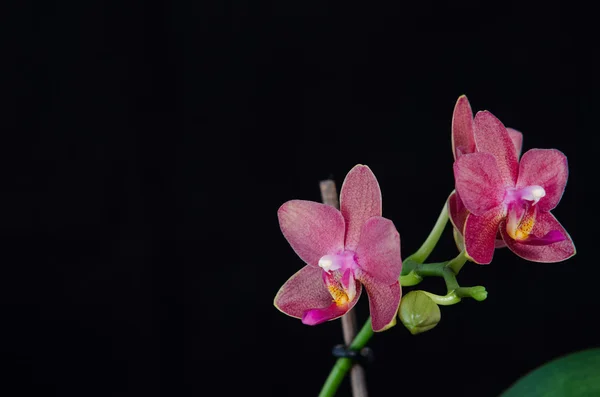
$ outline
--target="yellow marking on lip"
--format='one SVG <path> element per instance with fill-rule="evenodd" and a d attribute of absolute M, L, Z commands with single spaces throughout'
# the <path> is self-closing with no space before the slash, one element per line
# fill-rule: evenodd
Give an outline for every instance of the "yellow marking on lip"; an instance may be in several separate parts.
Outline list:
<path fill-rule="evenodd" d="M 535 209 L 532 205 L 530 207 L 522 219 L 514 234 L 515 234 L 514 239 L 517 240 L 523 240 L 527 239 L 532 231 L 535 224 Z"/>
<path fill-rule="evenodd" d="M 333 299 L 338 306 L 341 306 L 347 304 L 349 300 L 348 296 L 343 289 L 338 287 L 337 285 L 331 284 L 327 287 Z"/>

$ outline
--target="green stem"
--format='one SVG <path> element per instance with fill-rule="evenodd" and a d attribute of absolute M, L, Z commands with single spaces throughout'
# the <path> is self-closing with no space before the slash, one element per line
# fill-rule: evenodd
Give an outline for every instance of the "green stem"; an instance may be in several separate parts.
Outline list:
<path fill-rule="evenodd" d="M 418 250 L 403 261 L 403 267 L 400 281 L 402 286 L 412 286 L 417 284 L 426 276 L 435 276 L 444 277 L 449 293 L 446 297 L 434 296 L 442 304 L 453 304 L 460 300 L 460 295 L 454 291 L 462 290 L 456 281 L 454 269 L 460 270 L 464 262 L 459 265 L 460 260 L 456 258 L 447 262 L 424 264 L 425 261 L 437 244 L 448 221 L 448 214 L 447 205 L 445 204 L 430 234 Z M 330 397 L 334 396 L 341 383 L 353 364 L 350 358 L 338 358 L 325 382 L 318 397 Z M 358 350 L 363 348 L 374 333 L 372 329 L 370 316 L 351 344 L 349 349 Z M 448 267 L 453 261 L 457 263 L 452 267 Z M 464 290 L 467 295 L 469 291 Z"/>
<path fill-rule="evenodd" d="M 408 273 L 409 274 L 402 276 L 401 274 L 400 280 L 401 286 L 413 286 L 419 284 L 423 279 L 417 272 L 413 270 Z"/>
<path fill-rule="evenodd" d="M 349 358 L 338 358 L 333 368 L 325 382 L 321 391 L 318 397 L 330 397 L 334 396 L 338 388 L 345 376 L 352 366 L 352 360 Z M 371 323 L 371 319 L 370 316 L 351 344 L 349 349 L 358 350 L 362 349 L 373 335 L 374 334 Z"/>
<path fill-rule="evenodd" d="M 467 260 L 467 258 L 464 250 L 460 252 L 458 256 L 448 262 L 447 266 L 455 273 L 453 274 L 458 274 Z"/>
<path fill-rule="evenodd" d="M 455 292 L 451 292 L 444 296 L 437 295 L 423 290 L 419 290 L 428 296 L 438 305 L 452 305 L 458 303 L 461 299 L 457 296 Z"/>
<path fill-rule="evenodd" d="M 414 261 L 418 263 L 423 263 L 431 253 L 439 240 L 448 220 L 448 213 L 447 206 L 445 203 L 441 212 L 434 226 L 429 235 L 425 241 L 418 250 L 407 258 Z"/>

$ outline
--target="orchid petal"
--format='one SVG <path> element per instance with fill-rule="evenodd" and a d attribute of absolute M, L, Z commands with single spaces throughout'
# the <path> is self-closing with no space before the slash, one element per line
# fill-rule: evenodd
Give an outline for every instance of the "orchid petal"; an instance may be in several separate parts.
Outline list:
<path fill-rule="evenodd" d="M 455 159 L 457 159 L 460 155 L 475 152 L 475 142 L 473 132 L 473 115 L 471 107 L 466 96 L 463 95 L 458 98 L 453 112 L 452 125 L 452 147 Z"/>
<path fill-rule="evenodd" d="M 370 218 L 374 216 L 381 216 L 382 212 L 382 203 L 380 187 L 375 176 L 368 166 L 358 164 L 351 169 L 344 181 L 340 193 L 340 205 L 341 211 L 346 223 L 346 227 L 345 246 L 346 250 L 354 251 L 359 242 L 363 224 Z"/>
<path fill-rule="evenodd" d="M 478 264 L 489 264 L 492 260 L 495 248 L 496 237 L 500 223 L 503 219 L 505 214 L 502 206 L 498 206 L 487 211 L 480 216 L 476 216 L 472 213 L 467 216 L 463 232 L 465 247 L 465 252 L 468 257 Z"/>
<path fill-rule="evenodd" d="M 555 208 L 558 204 L 564 192 L 568 177 L 568 168 L 566 156 L 558 150 L 554 149 L 531 149 L 524 154 L 520 162 L 519 175 L 516 188 L 520 188 L 534 185 L 538 185 L 544 188 L 545 192 L 545 196 L 538 201 L 537 205 L 541 211 L 549 211 Z"/>
<path fill-rule="evenodd" d="M 342 214 L 334 207 L 316 202 L 300 200 L 292 200 L 283 204 L 278 211 L 279 223 L 284 236 L 301 259 L 311 266 L 318 266 L 319 259 L 324 255 L 337 253 L 343 251 L 345 224 Z"/>
<path fill-rule="evenodd" d="M 484 152 L 492 154 L 496 159 L 502 180 L 505 187 L 514 187 L 517 179 L 518 167 L 518 158 L 515 151 L 515 146 L 502 122 L 491 113 L 487 111 L 479 111 L 474 118 L 474 134 L 477 150 L 479 152 Z"/>
<path fill-rule="evenodd" d="M 464 250 L 464 241 L 462 233 L 467 216 L 469 212 L 464 205 L 457 192 L 453 191 L 448 198 L 447 202 L 449 214 L 449 218 L 454 227 L 453 230 L 453 236 L 457 247 L 459 251 Z M 495 248 L 502 248 L 507 246 L 500 236 L 497 236 L 495 243 Z"/>
<path fill-rule="evenodd" d="M 369 301 L 370 313 L 372 320 L 372 329 L 376 332 L 385 330 L 395 325 L 396 321 L 396 317 L 402 293 L 400 284 L 398 280 L 391 284 L 381 283 L 371 275 L 364 271 L 358 270 L 356 276 L 363 284 L 368 296 Z"/>
<path fill-rule="evenodd" d="M 287 280 L 278 292 L 274 300 L 274 305 L 282 312 L 292 317 L 301 318 L 306 311 L 316 308 L 326 307 L 332 303 L 332 297 L 324 283 L 321 269 L 306 265 Z"/>
<path fill-rule="evenodd" d="M 472 153 L 461 156 L 454 162 L 454 172 L 456 189 L 464 205 L 469 211 L 475 215 L 480 215 L 492 208 L 500 204 L 504 198 L 505 192 L 497 165 L 497 159 L 492 155 L 488 153 Z"/>
<path fill-rule="evenodd" d="M 462 232 L 466 218 L 469 212 L 463 203 L 460 197 L 456 191 L 453 191 L 449 196 L 447 200 L 447 204 L 448 208 L 449 218 L 454 227 L 462 233 Z"/>
<path fill-rule="evenodd" d="M 521 155 L 522 151 L 523 138 L 523 134 L 520 132 L 512 128 L 506 127 L 507 130 L 510 138 L 513 143 L 516 153 L 517 160 Z"/>
<path fill-rule="evenodd" d="M 543 212 L 539 211 L 537 215 L 533 229 L 531 234 L 535 236 L 542 236 L 548 241 L 557 240 L 557 232 L 563 235 L 564 240 L 560 241 L 556 241 L 546 245 L 537 245 L 542 241 L 517 241 L 511 238 L 506 231 L 506 225 L 504 221 L 500 226 L 500 231 L 509 249 L 519 256 L 527 260 L 535 262 L 551 263 L 563 261 L 575 255 L 576 250 L 572 240 L 568 233 L 551 212 Z"/>
<path fill-rule="evenodd" d="M 356 250 L 358 266 L 371 275 L 379 282 L 390 284 L 398 280 L 402 267 L 402 263 L 400 249 L 400 236 L 391 220 L 381 217 L 371 217 L 363 226 L 360 240 Z"/>

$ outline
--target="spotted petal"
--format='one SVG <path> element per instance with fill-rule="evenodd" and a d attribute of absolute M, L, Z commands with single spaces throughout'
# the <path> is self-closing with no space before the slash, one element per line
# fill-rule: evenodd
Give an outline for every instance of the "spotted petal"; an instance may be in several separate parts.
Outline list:
<path fill-rule="evenodd" d="M 330 305 L 332 301 L 332 297 L 328 291 L 323 281 L 323 270 L 317 267 L 306 265 L 286 281 L 277 294 L 274 300 L 274 305 L 282 312 L 292 317 L 301 318 L 307 310 L 326 307 Z"/>
<path fill-rule="evenodd" d="M 382 283 L 364 271 L 357 271 L 357 277 L 362 283 L 366 289 L 369 301 L 370 314 L 372 319 L 372 329 L 376 332 L 388 329 L 396 324 L 396 317 L 402 293 L 400 283 L 397 281 L 391 284 Z"/>
<path fill-rule="evenodd" d="M 375 176 L 368 166 L 358 164 L 351 169 L 344 181 L 340 193 L 340 208 L 346 224 L 345 249 L 354 251 L 359 242 L 363 224 L 372 216 L 382 216 L 382 203 L 380 187 Z"/>
<path fill-rule="evenodd" d="M 467 209 L 464 205 L 457 192 L 453 191 L 448 198 L 447 201 L 448 210 L 449 214 L 449 218 L 454 227 L 462 233 L 465 221 L 468 214 L 469 213 Z"/>
<path fill-rule="evenodd" d="M 479 216 L 472 214 L 467 216 L 463 232 L 466 255 L 478 264 L 489 264 L 492 260 L 495 248 L 495 241 L 499 226 L 504 217 L 504 211 L 501 205 L 493 208 Z"/>
<path fill-rule="evenodd" d="M 506 231 L 506 224 L 504 221 L 500 226 L 500 231 L 509 249 L 519 256 L 527 260 L 535 262 L 553 263 L 563 261 L 575 255 L 576 251 L 573 241 L 565 229 L 554 216 L 549 212 L 540 212 L 537 213 L 534 227 L 531 234 L 549 239 L 557 240 L 557 233 L 563 234 L 564 240 L 544 245 L 540 245 L 517 241 L 511 238 Z"/>
<path fill-rule="evenodd" d="M 561 152 L 555 149 L 531 149 L 524 154 L 520 163 L 519 175 L 517 183 L 517 188 L 533 185 L 538 185 L 543 187 L 545 191 L 545 196 L 541 198 L 537 205 L 541 211 L 549 211 L 555 208 L 560 201 L 566 186 L 568 175 L 567 157 Z"/>
<path fill-rule="evenodd" d="M 522 133 L 512 128 L 506 127 L 508 128 L 506 128 L 510 138 L 513 143 L 516 153 L 517 160 L 521 155 L 522 151 L 523 140 L 523 136 Z"/>
<path fill-rule="evenodd" d="M 472 153 L 475 151 L 475 142 L 473 132 L 473 113 L 469 102 L 466 96 L 463 95 L 458 98 L 453 112 L 452 125 L 452 147 L 455 159 L 463 154 Z"/>
<path fill-rule="evenodd" d="M 402 267 L 402 263 L 400 249 L 400 236 L 391 220 L 381 217 L 371 217 L 363 226 L 361 237 L 356 250 L 357 257 L 357 261 L 360 267 L 380 282 L 391 284 L 399 279 Z"/>
<path fill-rule="evenodd" d="M 517 179 L 518 167 L 518 158 L 515 150 L 515 146 L 502 122 L 488 111 L 479 111 L 474 118 L 474 133 L 477 150 L 479 152 L 484 152 L 492 154 L 496 159 L 502 180 L 506 187 L 514 187 Z"/>
<path fill-rule="evenodd" d="M 476 215 L 480 215 L 492 208 L 500 204 L 504 198 L 505 192 L 495 157 L 488 153 L 472 153 L 461 156 L 454 162 L 454 172 L 456 189 L 465 207 L 472 213 Z"/>
<path fill-rule="evenodd" d="M 319 259 L 324 255 L 337 253 L 343 251 L 345 224 L 342 214 L 334 207 L 310 201 L 300 200 L 292 200 L 283 204 L 278 211 L 279 224 L 283 234 L 298 256 L 311 266 L 318 266 Z"/>

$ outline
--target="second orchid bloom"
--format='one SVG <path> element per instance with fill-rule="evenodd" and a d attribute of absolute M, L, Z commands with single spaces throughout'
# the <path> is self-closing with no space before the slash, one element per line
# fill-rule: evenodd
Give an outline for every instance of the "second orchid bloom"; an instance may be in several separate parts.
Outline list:
<path fill-rule="evenodd" d="M 463 242 L 466 256 L 478 264 L 489 264 L 492 260 L 495 248 L 505 246 L 522 258 L 537 262 L 557 262 L 575 255 L 575 248 L 570 236 L 550 211 L 558 205 L 566 185 L 568 174 L 567 157 L 557 149 L 530 149 L 519 159 L 521 149 L 522 135 L 518 132 L 507 128 L 489 111 L 480 111 L 473 117 L 467 97 L 461 96 L 455 108 L 452 129 L 452 139 L 455 158 L 454 169 L 456 193 L 450 196 L 448 204 L 451 219 Z"/>

